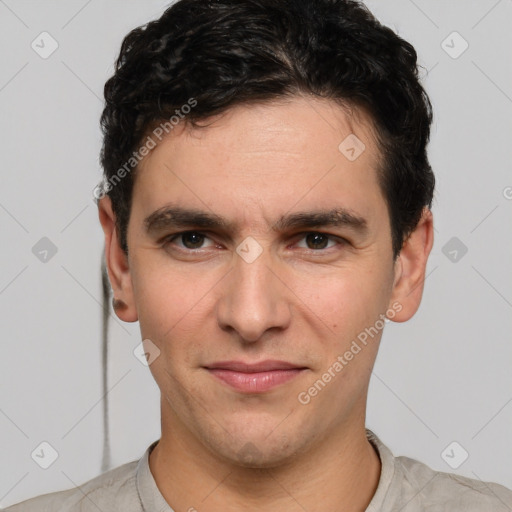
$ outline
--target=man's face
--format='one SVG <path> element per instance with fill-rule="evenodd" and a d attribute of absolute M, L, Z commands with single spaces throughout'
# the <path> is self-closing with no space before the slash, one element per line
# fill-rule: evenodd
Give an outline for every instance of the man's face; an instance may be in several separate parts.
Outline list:
<path fill-rule="evenodd" d="M 128 232 L 129 264 L 133 304 L 136 309 L 143 339 L 149 339 L 161 351 L 150 367 L 162 394 L 163 442 L 170 434 L 186 439 L 189 446 L 206 446 L 215 456 L 237 462 L 249 454 L 254 464 L 269 465 L 280 463 L 348 430 L 363 426 L 368 383 L 381 335 L 382 316 L 390 308 L 394 277 L 389 217 L 375 170 L 379 156 L 369 128 L 328 101 L 295 99 L 285 102 L 236 107 L 204 128 L 192 129 L 183 123 L 156 147 L 137 172 Z M 176 225 L 166 222 L 178 216 L 154 214 L 166 208 L 192 210 L 223 219 L 226 225 L 191 223 L 184 218 Z M 336 210 L 346 212 L 337 225 L 322 221 L 318 226 L 307 222 L 312 215 Z M 271 361 L 280 371 L 255 372 L 251 377 L 242 366 Z M 355 160 L 359 148 L 338 147 L 352 132 L 367 146 Z M 373 326 L 365 346 L 358 335 Z M 344 355 L 348 350 L 354 355 L 349 361 Z M 295 369 L 284 369 L 283 361 Z M 316 391 L 307 392 L 317 382 Z"/>

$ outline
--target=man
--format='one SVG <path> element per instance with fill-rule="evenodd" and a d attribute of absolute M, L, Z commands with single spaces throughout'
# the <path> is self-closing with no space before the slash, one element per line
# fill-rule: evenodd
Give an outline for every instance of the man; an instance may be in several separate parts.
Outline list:
<path fill-rule="evenodd" d="M 351 0 L 181 0 L 168 9 L 161 18 L 131 32 L 124 40 L 115 73 L 105 86 L 102 162 L 105 172 L 104 193 L 98 194 L 99 217 L 105 236 L 105 253 L 117 317 L 127 322 L 139 321 L 149 367 L 161 391 L 161 439 L 151 444 L 142 458 L 105 473 L 78 488 L 41 496 L 7 509 L 11 511 L 268 511 L 511 511 L 512 492 L 502 486 L 434 471 L 420 462 L 393 454 L 365 424 L 366 397 L 381 335 L 386 321 L 407 322 L 420 305 L 427 261 L 433 242 L 432 198 L 435 180 L 426 155 L 431 119 L 431 104 L 418 80 L 416 54 L 412 46 L 378 23 L 363 5 Z"/>

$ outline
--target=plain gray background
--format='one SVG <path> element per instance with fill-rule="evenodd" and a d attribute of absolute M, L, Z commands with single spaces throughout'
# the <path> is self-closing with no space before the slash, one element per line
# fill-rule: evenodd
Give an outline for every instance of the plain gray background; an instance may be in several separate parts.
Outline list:
<path fill-rule="evenodd" d="M 102 176 L 98 158 L 101 141 L 99 126 L 104 81 L 111 76 L 122 38 L 129 30 L 159 16 L 168 2 L 112 0 L 48 1 L 0 0 L 0 111 L 2 159 L 0 198 L 1 253 L 0 302 L 3 329 L 0 400 L 0 506 L 4 507 L 35 495 L 70 488 L 100 474 L 102 452 L 101 327 L 100 258 L 104 241 L 91 191 Z M 508 0 L 454 1 L 397 0 L 366 2 L 378 18 L 416 46 L 423 67 L 422 76 L 436 112 L 429 152 L 438 183 L 433 208 L 436 230 L 422 305 L 416 316 L 406 324 L 387 324 L 370 389 L 367 423 L 396 454 L 417 458 L 434 468 L 512 486 L 512 345 L 511 341 L 512 275 L 512 185 L 511 160 L 512 108 L 512 2 Z M 109 386 L 112 467 L 139 458 L 150 443 L 160 436 L 159 393 L 149 371 L 132 353 L 141 340 L 138 324 L 127 324 L 112 320 Z M 59 458 L 44 470 L 30 456 L 43 440 L 56 449 Z M 58 44 L 57 50 L 45 60 L 30 45 L 45 30 Z M 42 263 L 32 249 L 45 236 L 57 247 L 57 252 Z M 463 459 L 464 449 L 470 455 L 457 469 L 448 466 Z M 45 50 L 52 47 L 46 35 Z"/>

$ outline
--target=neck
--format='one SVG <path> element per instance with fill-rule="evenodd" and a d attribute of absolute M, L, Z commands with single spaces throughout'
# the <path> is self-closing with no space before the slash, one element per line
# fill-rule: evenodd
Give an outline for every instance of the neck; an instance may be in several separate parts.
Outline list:
<path fill-rule="evenodd" d="M 292 462 L 268 469 L 258 469 L 242 467 L 218 458 L 193 437 L 183 436 L 179 428 L 162 426 L 162 437 L 150 456 L 150 470 L 163 497 L 175 510 L 206 512 L 215 512 L 221 510 L 227 512 L 273 510 L 288 512 L 306 510 L 340 510 L 365 511 L 376 491 L 380 477 L 381 465 L 378 454 L 367 439 L 363 421 L 351 428 L 341 429 L 336 436 L 317 443 Z"/>

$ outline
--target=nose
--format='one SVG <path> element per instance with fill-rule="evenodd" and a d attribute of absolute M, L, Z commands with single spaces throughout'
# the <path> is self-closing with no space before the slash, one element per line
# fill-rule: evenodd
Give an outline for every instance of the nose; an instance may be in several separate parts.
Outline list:
<path fill-rule="evenodd" d="M 261 339 L 268 330 L 282 330 L 289 326 L 291 318 L 291 311 L 290 290 L 285 284 L 285 277 L 279 273 L 280 266 L 274 262 L 268 251 L 264 251 L 256 260 L 249 263 L 239 256 L 235 255 L 234 267 L 226 277 L 222 294 L 217 304 L 217 317 L 219 326 L 224 330 L 235 330 L 243 343 L 253 343 Z"/>

